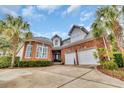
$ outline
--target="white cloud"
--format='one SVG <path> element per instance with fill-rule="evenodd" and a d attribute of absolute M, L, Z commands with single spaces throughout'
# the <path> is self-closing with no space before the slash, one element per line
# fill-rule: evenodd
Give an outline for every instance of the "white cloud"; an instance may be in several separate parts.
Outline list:
<path fill-rule="evenodd" d="M 22 10 L 22 15 L 25 17 L 33 15 L 32 13 L 33 7 L 31 6 L 23 9 Z"/>
<path fill-rule="evenodd" d="M 3 13 L 11 15 L 16 17 L 17 16 L 19 15 L 15 12 L 6 8 L 4 8 L 2 9 Z"/>
<path fill-rule="evenodd" d="M 0 10 L 1 10 L 3 14 L 9 14 L 16 17 L 17 15 L 18 17 L 18 13 L 17 13 L 20 8 L 20 6 L 0 6 Z"/>
<path fill-rule="evenodd" d="M 23 17 L 32 18 L 44 18 L 44 16 L 43 15 L 36 12 L 35 7 L 31 6 L 29 6 L 23 9 L 22 10 L 22 15 Z"/>
<path fill-rule="evenodd" d="M 71 13 L 77 9 L 81 8 L 80 7 L 80 5 L 72 5 L 68 7 L 62 14 L 64 16 L 67 14 Z"/>
<path fill-rule="evenodd" d="M 91 27 L 92 23 L 91 23 L 87 25 L 84 24 L 84 23 L 80 23 L 76 25 L 81 26 L 82 26 L 88 30 L 89 32 L 91 29 Z"/>
<path fill-rule="evenodd" d="M 84 12 L 84 10 L 81 14 L 80 19 L 81 22 L 83 22 L 90 19 L 90 17 L 94 15 L 93 12 Z"/>
<path fill-rule="evenodd" d="M 46 32 L 40 32 L 42 33 L 32 31 L 33 35 L 36 36 L 40 36 L 44 37 L 51 38 L 56 34 L 60 36 L 60 38 L 61 36 L 63 40 L 64 39 L 68 38 L 68 33 L 59 31 Z"/>
<path fill-rule="evenodd" d="M 64 39 L 68 37 L 68 33 L 66 32 L 65 32 L 56 31 L 52 32 L 53 37 L 56 33 L 57 34 Z"/>
<path fill-rule="evenodd" d="M 30 31 L 34 34 L 32 35 L 38 37 L 42 36 L 42 34 L 38 32 L 32 31 Z"/>
<path fill-rule="evenodd" d="M 40 5 L 36 7 L 40 10 L 44 10 L 48 11 L 48 14 L 54 13 L 53 12 L 61 7 L 60 5 Z"/>
<path fill-rule="evenodd" d="M 70 13 L 75 10 L 79 8 L 81 6 L 79 5 L 74 5 L 70 6 L 67 10 L 67 13 Z"/>
<path fill-rule="evenodd" d="M 68 37 L 68 33 L 59 31 L 55 31 L 48 33 L 44 33 L 44 37 L 45 36 L 49 38 L 52 38 L 55 34 L 59 35 L 59 36 L 63 38 L 61 39 L 64 39 Z"/>
<path fill-rule="evenodd" d="M 89 31 L 91 30 L 91 27 L 89 26 L 84 27 Z"/>

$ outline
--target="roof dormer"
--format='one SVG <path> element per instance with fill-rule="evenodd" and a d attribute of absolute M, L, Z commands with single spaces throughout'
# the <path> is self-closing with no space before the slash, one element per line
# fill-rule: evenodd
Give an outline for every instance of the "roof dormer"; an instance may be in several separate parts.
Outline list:
<path fill-rule="evenodd" d="M 56 36 L 55 34 L 52 38 L 53 46 L 56 47 L 60 47 L 61 45 L 62 38 L 56 34 Z"/>

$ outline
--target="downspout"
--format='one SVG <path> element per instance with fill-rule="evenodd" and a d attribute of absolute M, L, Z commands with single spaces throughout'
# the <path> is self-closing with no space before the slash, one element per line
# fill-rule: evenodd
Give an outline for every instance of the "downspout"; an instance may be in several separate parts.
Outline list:
<path fill-rule="evenodd" d="M 108 60 L 110 61 L 110 59 L 108 49 L 106 44 L 105 37 L 103 37 L 103 40 L 105 48 L 107 51 L 106 52 L 108 56 Z"/>

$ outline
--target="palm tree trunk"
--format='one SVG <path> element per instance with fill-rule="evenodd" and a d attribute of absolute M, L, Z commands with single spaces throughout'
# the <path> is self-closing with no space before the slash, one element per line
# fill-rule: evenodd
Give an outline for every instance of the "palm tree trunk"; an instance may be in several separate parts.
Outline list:
<path fill-rule="evenodd" d="M 108 49 L 106 43 L 106 39 L 107 38 L 103 37 L 103 40 L 105 47 L 108 58 L 109 62 L 110 60 Z"/>
<path fill-rule="evenodd" d="M 121 46 L 121 41 L 120 40 L 116 38 L 117 46 L 118 47 L 120 52 L 123 53 L 124 51 L 124 50 Z"/>
<path fill-rule="evenodd" d="M 117 47 L 120 52 L 123 52 L 123 48 L 122 48 L 120 43 L 121 41 L 120 40 L 121 36 L 120 38 L 122 29 L 118 21 L 115 21 L 113 27 L 113 31 L 115 38 Z"/>
<path fill-rule="evenodd" d="M 11 65 L 10 68 L 13 68 L 14 67 L 15 59 L 15 55 L 16 57 L 15 52 L 13 52 L 12 57 Z"/>
<path fill-rule="evenodd" d="M 20 50 L 24 45 L 25 44 L 20 45 L 21 47 L 17 50 L 16 54 L 18 54 Z"/>

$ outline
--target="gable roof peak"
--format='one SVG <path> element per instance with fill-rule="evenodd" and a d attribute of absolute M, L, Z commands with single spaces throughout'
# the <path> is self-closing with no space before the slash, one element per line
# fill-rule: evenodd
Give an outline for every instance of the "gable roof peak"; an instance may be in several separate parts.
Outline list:
<path fill-rule="evenodd" d="M 88 29 L 84 28 L 84 26 L 73 25 L 70 30 L 68 35 L 70 36 L 73 31 L 74 28 L 79 28 L 79 29 L 87 34 L 90 32 L 86 30 Z"/>
<path fill-rule="evenodd" d="M 63 39 L 57 34 L 56 34 L 51 38 L 52 40 L 56 37 L 57 37 L 61 39 Z"/>

